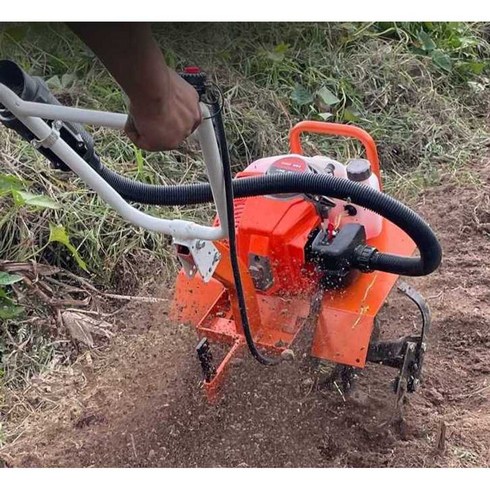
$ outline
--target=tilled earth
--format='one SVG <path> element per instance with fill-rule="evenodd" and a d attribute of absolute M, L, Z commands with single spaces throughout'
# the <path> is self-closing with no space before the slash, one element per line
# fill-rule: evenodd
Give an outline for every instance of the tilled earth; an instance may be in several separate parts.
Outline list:
<path fill-rule="evenodd" d="M 490 233 L 489 166 L 485 167 L 482 188 L 445 184 L 428 191 L 416 208 L 432 225 L 444 246 L 444 262 L 438 271 L 429 277 L 409 281 L 425 296 L 431 306 L 433 321 L 422 386 L 418 392 L 409 396 L 403 407 L 403 422 L 391 423 L 395 400 L 390 384 L 396 373 L 387 367 L 369 366 L 361 374 L 357 388 L 350 397 L 335 389 L 317 389 L 316 375 L 304 358 L 275 367 L 263 367 L 246 355 L 233 366 L 218 404 L 209 406 L 199 385 L 200 371 L 194 352 L 196 337 L 191 328 L 169 324 L 164 308 L 134 304 L 116 319 L 123 328 L 107 349 L 87 353 L 70 369 L 57 370 L 34 383 L 29 393 L 33 403 L 42 399 L 43 408 L 28 415 L 19 425 L 18 436 L 0 451 L 0 457 L 8 466 L 201 467 L 366 467 L 489 466 L 490 460 Z M 414 329 L 415 315 L 408 313 L 409 302 L 393 293 L 381 316 L 381 334 L 394 337 Z"/>

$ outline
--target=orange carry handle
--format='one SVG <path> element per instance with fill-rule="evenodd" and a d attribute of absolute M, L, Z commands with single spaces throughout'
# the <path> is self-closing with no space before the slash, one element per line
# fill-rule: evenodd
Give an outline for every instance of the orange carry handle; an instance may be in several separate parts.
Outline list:
<path fill-rule="evenodd" d="M 364 130 L 356 126 L 336 123 L 331 123 L 316 121 L 302 121 L 297 124 L 291 129 L 289 137 L 291 152 L 298 154 L 303 154 L 300 138 L 302 133 L 309 133 L 326 134 L 336 136 L 350 137 L 359 140 L 365 148 L 367 157 L 371 164 L 373 172 L 377 175 L 381 189 L 381 180 L 379 160 L 376 144 L 371 136 Z"/>

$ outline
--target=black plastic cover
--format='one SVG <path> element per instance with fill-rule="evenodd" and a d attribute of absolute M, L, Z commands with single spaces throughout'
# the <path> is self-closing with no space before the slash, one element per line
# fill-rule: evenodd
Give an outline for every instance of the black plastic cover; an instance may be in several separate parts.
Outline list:
<path fill-rule="evenodd" d="M 339 288 L 347 286 L 358 272 L 354 268 L 355 260 L 355 251 L 357 247 L 366 243 L 366 236 L 364 226 L 358 224 L 350 223 L 343 226 L 337 234 L 333 238 L 329 238 L 328 233 L 322 230 L 319 231 L 311 243 L 307 252 L 307 258 L 317 266 L 318 270 L 322 273 L 324 286 L 328 288 Z"/>
<path fill-rule="evenodd" d="M 24 72 L 20 66 L 9 60 L 0 60 L 0 82 L 9 88 L 23 100 L 33 102 L 60 105 L 60 102 L 56 99 L 42 79 L 38 77 L 33 77 Z M 60 131 L 61 138 L 79 155 L 96 170 L 100 170 L 100 160 L 94 150 L 94 143 L 92 138 L 80 124 L 63 122 Z M 35 139 L 34 134 L 20 121 L 0 104 L 0 122 L 17 133 L 24 139 L 30 142 Z M 54 167 L 63 170 L 71 170 L 48 148 L 41 147 L 37 149 L 51 162 Z"/>

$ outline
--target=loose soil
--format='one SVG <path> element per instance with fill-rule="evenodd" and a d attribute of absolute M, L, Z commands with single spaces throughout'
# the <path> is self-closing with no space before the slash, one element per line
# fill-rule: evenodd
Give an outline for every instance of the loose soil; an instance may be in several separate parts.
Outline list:
<path fill-rule="evenodd" d="M 390 423 L 396 400 L 390 385 L 396 373 L 387 367 L 369 366 L 361 372 L 357 388 L 350 397 L 335 389 L 317 389 L 315 374 L 301 355 L 293 362 L 274 367 L 262 367 L 245 354 L 232 368 L 218 404 L 209 406 L 200 387 L 200 370 L 194 351 L 196 336 L 192 328 L 169 324 L 165 307 L 132 303 L 115 318 L 120 330 L 109 346 L 85 353 L 73 367 L 55 370 L 38 379 L 18 398 L 39 409 L 25 412 L 22 422 L 13 416 L 11 423 L 18 423 L 18 436 L 0 451 L 0 460 L 13 467 L 148 467 L 388 467 L 434 467 L 488 466 L 490 462 L 490 245 L 490 165 L 483 172 L 483 187 L 460 186 L 452 181 L 427 191 L 422 201 L 413 205 L 432 225 L 444 246 L 444 262 L 438 271 L 429 277 L 407 281 L 420 291 L 430 303 L 433 319 L 422 387 L 403 404 L 403 423 Z M 381 316 L 381 335 L 394 337 L 415 329 L 416 315 L 409 313 L 410 302 L 393 292 Z"/>

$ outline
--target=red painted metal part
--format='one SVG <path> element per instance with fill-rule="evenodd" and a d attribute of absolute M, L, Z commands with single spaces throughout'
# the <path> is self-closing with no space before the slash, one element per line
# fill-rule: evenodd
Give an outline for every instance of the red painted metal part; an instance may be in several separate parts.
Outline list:
<path fill-rule="evenodd" d="M 312 356 L 358 367 L 364 367 L 375 316 L 377 315 L 398 278 L 397 275 L 377 271 L 369 274 L 361 274 L 350 287 L 342 291 L 327 291 L 324 297 L 313 340 L 311 352 Z M 399 255 L 411 255 L 416 248 L 414 243 L 404 232 L 387 220 L 383 220 L 383 229 L 381 235 L 367 242 L 380 250 Z"/>
<path fill-rule="evenodd" d="M 217 399 L 219 393 L 219 389 L 230 366 L 230 362 L 246 345 L 244 338 L 238 336 L 226 355 L 216 370 L 215 376 L 209 381 L 204 381 L 204 386 L 206 393 L 209 402 L 214 403 Z"/>
<path fill-rule="evenodd" d="M 238 248 L 240 267 L 251 331 L 258 347 L 276 355 L 290 347 L 308 317 L 311 295 L 316 283 L 315 274 L 305 266 L 304 248 L 310 231 L 320 224 L 313 205 L 301 199 L 282 201 L 261 197 L 239 200 L 236 212 Z M 312 356 L 358 367 L 364 367 L 375 318 L 399 276 L 387 273 L 375 272 L 361 275 L 346 290 L 325 292 L 314 333 L 311 351 Z M 189 280 L 181 270 L 177 278 L 174 300 L 170 314 L 174 321 L 192 324 L 200 337 L 230 345 L 230 350 L 217 368 L 217 373 L 211 382 L 204 384 L 209 399 L 214 400 L 230 360 L 246 345 L 240 319 L 227 242 L 215 242 L 222 258 L 213 278 L 206 285 L 199 276 Z M 310 132 L 359 138 L 365 147 L 374 171 L 380 176 L 376 146 L 367 132 L 353 126 L 305 121 L 292 128 L 290 139 L 292 152 L 301 154 L 300 134 Z M 368 242 L 381 251 L 402 255 L 412 255 L 416 246 L 404 232 L 384 219 L 381 235 Z M 250 252 L 270 258 L 274 279 L 274 286 L 264 292 L 256 291 L 247 266 Z"/>

